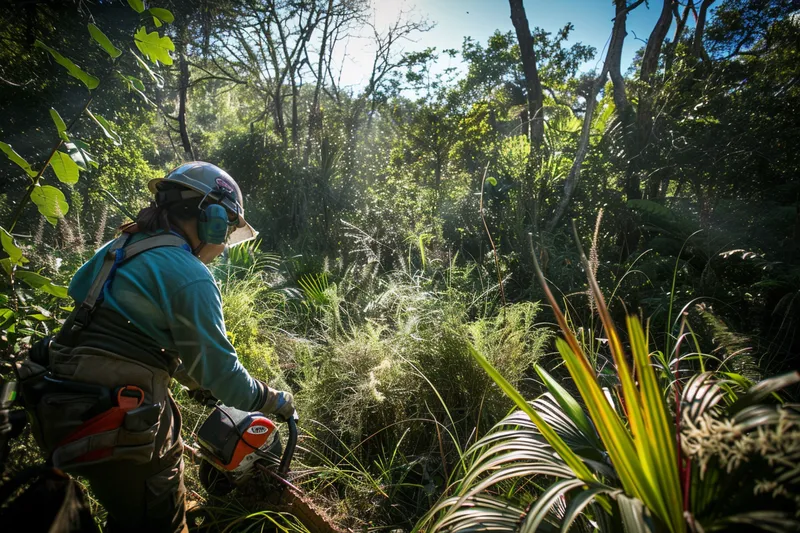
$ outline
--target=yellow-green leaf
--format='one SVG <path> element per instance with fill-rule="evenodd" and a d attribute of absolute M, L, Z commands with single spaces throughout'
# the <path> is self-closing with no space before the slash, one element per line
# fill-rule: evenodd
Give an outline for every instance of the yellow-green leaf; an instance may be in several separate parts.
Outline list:
<path fill-rule="evenodd" d="M 10 160 L 22 168 L 30 177 L 34 177 L 38 174 L 37 171 L 33 170 L 29 164 L 20 156 L 13 149 L 9 144 L 0 141 L 0 148 L 7 156 Z"/>
<path fill-rule="evenodd" d="M 15 265 L 19 266 L 28 261 L 23 255 L 22 251 L 16 244 L 13 238 L 5 229 L 0 227 L 0 241 L 2 244 L 2 248 L 9 257 L 10 262 Z"/>
<path fill-rule="evenodd" d="M 126 84 L 129 90 L 134 90 L 148 105 L 155 106 L 145 93 L 145 87 L 142 81 L 135 77 L 119 73 L 118 74 L 120 77 Z"/>
<path fill-rule="evenodd" d="M 51 224 L 55 226 L 60 218 L 64 217 L 69 210 L 69 206 L 63 193 L 58 189 L 49 185 L 41 186 L 36 185 L 31 195 L 31 199 L 37 206 L 39 211 Z"/>
<path fill-rule="evenodd" d="M 67 298 L 68 296 L 67 288 L 53 284 L 51 280 L 37 273 L 29 271 L 17 271 L 15 275 L 17 279 L 21 280 L 33 288 L 38 289 L 44 292 L 60 298 Z"/>
<path fill-rule="evenodd" d="M 163 87 L 164 83 L 163 77 L 153 71 L 147 63 L 137 54 L 131 50 L 132 55 L 134 56 L 138 63 L 145 72 L 149 75 L 153 82 L 155 82 L 158 87 Z"/>
<path fill-rule="evenodd" d="M 162 22 L 166 23 L 170 23 L 174 22 L 174 15 L 169 10 L 162 8 L 151 8 L 147 11 Z"/>
<path fill-rule="evenodd" d="M 151 62 L 156 63 L 160 62 L 166 65 L 172 65 L 173 61 L 170 52 L 175 50 L 174 44 L 168 36 L 161 36 L 155 31 L 147 33 L 145 27 L 141 27 L 134 35 L 135 43 L 137 47 Z"/>
<path fill-rule="evenodd" d="M 70 140 L 66 132 L 67 128 L 65 123 L 57 111 L 53 108 L 50 108 L 50 114 L 52 119 L 57 129 L 59 137 L 63 140 L 67 142 Z"/>
<path fill-rule="evenodd" d="M 109 39 L 96 25 L 89 23 L 88 26 L 88 30 L 93 39 L 113 58 L 117 58 L 121 55 L 122 51 L 115 46 Z"/>
<path fill-rule="evenodd" d="M 51 165 L 59 181 L 69 185 L 73 185 L 78 182 L 79 176 L 79 167 L 69 154 L 59 151 L 57 151 L 51 161 Z"/>
<path fill-rule="evenodd" d="M 13 310 L 6 308 L 2 308 L 0 311 L 0 329 L 7 329 L 8 324 L 12 322 L 15 316 L 15 314 Z"/>
<path fill-rule="evenodd" d="M 77 140 L 73 143 L 65 143 L 65 146 L 71 158 L 78 166 L 82 170 L 87 170 L 89 166 L 96 168 L 100 167 L 94 160 L 89 152 L 87 151 L 88 147 L 84 142 Z"/>
<path fill-rule="evenodd" d="M 44 44 L 44 43 L 36 39 L 35 46 L 48 51 L 58 64 L 62 65 L 68 72 L 71 76 L 79 80 L 85 84 L 89 90 L 95 89 L 99 84 L 99 79 L 85 72 L 69 59 L 63 56 L 54 49 Z"/>
<path fill-rule="evenodd" d="M 136 11 L 137 13 L 141 13 L 144 12 L 145 8 L 143 0 L 127 0 L 130 7 Z"/>
<path fill-rule="evenodd" d="M 627 323 L 632 352 L 640 385 L 642 415 L 646 431 L 642 439 L 637 439 L 637 445 L 640 449 L 640 453 L 650 465 L 650 480 L 654 487 L 654 492 L 659 498 L 658 505 L 650 509 L 671 526 L 671 531 L 681 531 L 685 529 L 685 522 L 683 515 L 682 491 L 679 478 L 675 428 L 669 417 L 660 386 L 651 362 L 648 347 L 641 324 L 636 316 L 627 316 Z"/>

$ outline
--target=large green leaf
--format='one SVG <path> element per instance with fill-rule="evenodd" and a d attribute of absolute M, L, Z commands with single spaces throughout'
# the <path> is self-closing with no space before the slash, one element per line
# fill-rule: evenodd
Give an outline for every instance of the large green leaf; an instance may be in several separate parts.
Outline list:
<path fill-rule="evenodd" d="M 108 38 L 96 25 L 89 23 L 88 26 L 88 30 L 93 39 L 113 58 L 119 57 L 123 52 L 115 46 Z"/>
<path fill-rule="evenodd" d="M 153 63 L 161 62 L 165 65 L 172 65 L 173 61 L 170 52 L 175 50 L 175 46 L 169 37 L 165 36 L 161 36 L 155 31 L 147 33 L 145 27 L 141 27 L 134 35 L 135 43 L 138 49 Z"/>
<path fill-rule="evenodd" d="M 47 185 L 43 186 L 37 185 L 34 189 L 31 195 L 31 199 L 37 206 L 39 211 L 51 224 L 55 226 L 60 218 L 64 217 L 68 211 L 69 206 L 63 193 L 57 188 Z"/>
<path fill-rule="evenodd" d="M 35 46 L 43 49 L 49 52 L 58 64 L 62 65 L 68 72 L 71 76 L 81 81 L 91 90 L 96 88 L 99 84 L 99 79 L 85 72 L 69 59 L 64 57 L 57 51 L 38 40 L 35 41 Z"/>
<path fill-rule="evenodd" d="M 79 167 L 69 154 L 57 150 L 56 152 L 51 160 L 51 165 L 59 181 L 69 185 L 73 185 L 77 183 L 79 179 Z"/>
<path fill-rule="evenodd" d="M 101 129 L 106 137 L 112 140 L 115 145 L 122 145 L 122 138 L 116 133 L 114 125 L 103 117 L 99 115 L 93 114 L 87 107 L 86 112 Z"/>
<path fill-rule="evenodd" d="M 57 111 L 53 108 L 50 108 L 50 114 L 52 119 L 57 129 L 59 137 L 63 140 L 67 142 L 70 140 L 67 134 L 67 127 L 64 121 Z"/>
<path fill-rule="evenodd" d="M 161 27 L 162 23 L 172 23 L 174 20 L 174 16 L 169 10 L 162 8 L 151 8 L 147 10 L 153 17 L 154 23 L 156 27 Z"/>
<path fill-rule="evenodd" d="M 637 317 L 628 315 L 627 323 L 631 348 L 639 382 L 641 414 L 645 429 L 643 435 L 636 435 L 636 445 L 644 472 L 657 498 L 654 502 L 647 502 L 651 510 L 668 525 L 672 531 L 685 531 L 685 521 L 683 514 L 683 499 L 678 470 L 678 457 L 675 428 L 664 400 L 663 391 L 652 364 L 644 331 Z"/>
<path fill-rule="evenodd" d="M 11 263 L 19 266 L 28 261 L 23 255 L 22 251 L 16 244 L 13 238 L 4 228 L 0 227 L 0 241 L 2 244 L 2 249 L 9 257 Z"/>
<path fill-rule="evenodd" d="M 144 12 L 145 8 L 143 0 L 127 0 L 130 7 L 136 11 L 137 13 L 141 13 Z"/>
<path fill-rule="evenodd" d="M 20 156 L 13 149 L 9 144 L 0 141 L 0 148 L 7 156 L 10 160 L 19 166 L 31 177 L 35 177 L 38 173 L 37 171 L 33 170 L 29 164 Z"/>
<path fill-rule="evenodd" d="M 21 280 L 33 288 L 38 289 L 48 294 L 61 298 L 67 298 L 68 296 L 67 288 L 53 284 L 51 280 L 37 273 L 29 271 L 17 271 L 15 275 L 17 279 Z"/>

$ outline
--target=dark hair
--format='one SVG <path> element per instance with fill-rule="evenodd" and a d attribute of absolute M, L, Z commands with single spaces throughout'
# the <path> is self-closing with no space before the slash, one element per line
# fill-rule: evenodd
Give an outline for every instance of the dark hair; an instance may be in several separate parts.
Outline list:
<path fill-rule="evenodd" d="M 163 205 L 157 205 L 154 200 L 149 206 L 139 211 L 135 222 L 130 223 L 123 225 L 119 230 L 130 233 L 143 232 L 152 233 L 160 230 L 167 231 L 173 230 L 183 222 L 198 217 L 199 213 L 199 198 L 190 198 Z"/>

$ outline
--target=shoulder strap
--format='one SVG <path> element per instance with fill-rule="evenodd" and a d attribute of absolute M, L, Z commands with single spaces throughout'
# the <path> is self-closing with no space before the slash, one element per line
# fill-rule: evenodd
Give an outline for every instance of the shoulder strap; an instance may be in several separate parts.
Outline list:
<path fill-rule="evenodd" d="M 130 234 L 124 233 L 112 243 L 108 249 L 102 266 L 80 306 L 76 310 L 71 330 L 73 334 L 87 326 L 92 313 L 102 299 L 104 289 L 110 286 L 117 268 L 125 261 L 143 252 L 156 248 L 170 246 L 183 248 L 191 253 L 191 249 L 183 238 L 173 234 L 161 234 L 146 238 L 126 246 Z"/>

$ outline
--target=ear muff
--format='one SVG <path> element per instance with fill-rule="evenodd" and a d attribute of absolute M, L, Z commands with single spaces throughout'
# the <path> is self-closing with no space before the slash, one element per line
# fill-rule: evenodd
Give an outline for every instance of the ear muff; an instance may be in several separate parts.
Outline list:
<path fill-rule="evenodd" d="M 227 239 L 228 227 L 229 229 L 228 215 L 226 210 L 221 204 L 208 204 L 205 208 L 200 211 L 198 222 L 198 235 L 201 241 L 210 244 L 223 244 Z"/>

